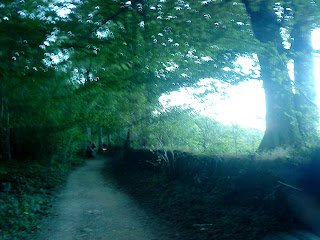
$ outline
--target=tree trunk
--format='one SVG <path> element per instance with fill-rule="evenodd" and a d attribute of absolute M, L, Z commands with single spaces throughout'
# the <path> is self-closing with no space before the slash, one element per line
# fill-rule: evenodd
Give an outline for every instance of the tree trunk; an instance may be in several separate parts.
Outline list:
<path fill-rule="evenodd" d="M 295 88 L 296 92 L 295 97 L 296 110 L 298 111 L 298 118 L 299 130 L 305 141 L 310 143 L 310 140 L 316 133 L 318 125 L 318 109 L 316 105 L 316 88 L 314 70 L 314 62 L 312 40 L 312 29 L 304 24 L 298 24 L 294 26 L 293 36 L 294 38 L 293 51 L 294 49 L 294 66 Z"/>
<path fill-rule="evenodd" d="M 127 134 L 126 141 L 125 139 L 124 149 L 126 150 L 130 149 L 130 129 L 128 129 Z"/>
<path fill-rule="evenodd" d="M 88 149 L 92 148 L 91 147 L 91 126 L 87 125 L 86 130 L 86 139 L 85 148 L 85 152 L 88 153 Z"/>
<path fill-rule="evenodd" d="M 107 144 L 108 148 L 111 146 L 112 142 L 112 137 L 109 133 L 108 135 L 108 137 L 107 142 L 108 140 Z"/>
<path fill-rule="evenodd" d="M 98 151 L 99 153 L 103 153 L 103 146 L 102 137 L 103 131 L 103 127 L 100 126 L 99 129 L 99 136 Z"/>
<path fill-rule="evenodd" d="M 264 54 L 259 54 L 259 60 L 261 68 L 261 75 L 263 79 L 263 84 L 265 92 L 266 104 L 266 130 L 263 138 L 259 146 L 259 150 L 268 150 L 281 147 L 295 146 L 301 144 L 301 138 L 298 127 L 297 120 L 295 113 L 293 93 L 292 91 L 291 84 L 287 71 L 286 66 L 283 66 L 279 61 L 275 61 L 275 58 Z M 276 75 L 276 70 L 278 71 Z"/>
<path fill-rule="evenodd" d="M 11 161 L 12 157 L 11 152 L 11 139 L 10 135 L 11 137 L 10 124 L 10 116 L 9 111 L 7 108 L 8 113 L 7 111 L 7 129 L 6 127 L 7 133 L 6 143 L 7 159 L 9 161 Z M 8 103 L 7 106 L 8 108 Z"/>
<path fill-rule="evenodd" d="M 12 159 L 11 148 L 11 135 L 10 116 L 8 100 L 2 97 L 1 101 L 1 105 L 0 124 L 0 148 L 1 152 L 0 156 L 4 159 L 9 161 Z"/>
<path fill-rule="evenodd" d="M 296 114 L 295 112 L 294 97 L 286 63 L 281 56 L 284 52 L 282 42 L 282 38 L 280 34 L 280 25 L 277 21 L 277 17 L 269 1 L 261 1 L 257 2 L 248 0 L 242 0 L 246 7 L 246 11 L 251 18 L 252 27 L 256 38 L 261 44 L 261 48 L 257 49 L 257 53 L 261 69 L 261 75 L 265 92 L 266 104 L 266 130 L 263 138 L 259 146 L 259 150 L 269 150 L 278 147 L 283 147 L 299 145 L 301 142 L 301 137 L 299 133 Z"/>
<path fill-rule="evenodd" d="M 2 84 L 3 78 L 2 80 L 1 72 L 0 74 L 0 99 L 1 103 L 0 116 L 0 160 L 4 159 L 6 157 L 3 155 L 5 152 L 5 137 L 6 133 L 5 132 L 5 111 L 4 96 Z"/>
<path fill-rule="evenodd" d="M 207 149 L 207 143 L 205 138 L 202 140 L 204 140 L 203 143 L 203 153 L 206 153 Z"/>
<path fill-rule="evenodd" d="M 88 125 L 86 131 L 87 129 L 87 141 L 90 141 L 91 143 L 91 126 Z"/>

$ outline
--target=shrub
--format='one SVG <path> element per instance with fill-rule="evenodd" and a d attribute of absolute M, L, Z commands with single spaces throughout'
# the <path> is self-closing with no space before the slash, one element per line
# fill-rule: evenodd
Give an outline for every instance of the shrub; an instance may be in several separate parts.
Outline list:
<path fill-rule="evenodd" d="M 81 159 L 68 160 L 70 161 L 60 162 L 56 161 L 53 165 L 31 161 L 3 163 L 1 165 L 0 178 L 0 235 L 0 239 L 23 239 L 26 233 L 36 229 L 38 221 L 45 215 L 47 214 L 53 199 L 52 191 L 64 182 L 65 175 L 69 170 L 83 162 Z"/>
<path fill-rule="evenodd" d="M 130 150 L 125 154 L 126 158 L 122 159 L 123 163 L 127 162 L 130 167 L 126 168 L 126 174 L 114 174 L 114 177 L 120 185 L 136 198 L 139 203 L 155 212 L 159 216 L 169 221 L 175 229 L 182 233 L 184 239 L 261 239 L 264 235 L 277 231 L 283 231 L 293 226 L 298 220 L 294 215 L 288 203 L 288 194 L 293 190 L 277 182 L 286 180 L 286 174 L 279 169 L 284 168 L 293 171 L 298 165 L 293 162 L 289 165 L 290 160 L 286 158 L 280 161 L 260 160 L 254 156 L 239 157 L 235 156 L 224 157 L 199 155 L 181 152 L 174 152 L 175 176 L 168 175 L 166 171 L 160 170 L 168 166 L 163 162 L 157 166 L 150 163 L 150 159 L 158 159 L 154 156 L 162 152 L 154 153 L 153 156 L 143 150 Z M 280 151 L 272 155 L 276 159 L 287 155 Z"/>

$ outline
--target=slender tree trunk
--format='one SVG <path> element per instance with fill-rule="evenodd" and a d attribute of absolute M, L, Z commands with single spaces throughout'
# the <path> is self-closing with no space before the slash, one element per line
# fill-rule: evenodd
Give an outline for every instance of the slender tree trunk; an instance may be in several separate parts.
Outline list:
<path fill-rule="evenodd" d="M 91 132 L 91 126 L 88 125 L 86 130 L 87 132 L 87 141 L 91 141 L 91 134 L 92 130 Z"/>
<path fill-rule="evenodd" d="M 7 128 L 6 126 L 7 133 L 6 144 L 7 158 L 10 162 L 12 158 L 11 151 L 11 135 L 10 120 L 10 116 L 9 111 L 8 109 L 7 116 Z M 8 104 L 7 105 L 8 107 Z"/>
<path fill-rule="evenodd" d="M 109 133 L 108 135 L 108 137 L 107 142 L 108 140 L 107 144 L 108 148 L 111 146 L 112 142 L 112 137 Z"/>
<path fill-rule="evenodd" d="M 91 126 L 87 125 L 86 130 L 86 138 L 85 149 L 86 154 L 89 148 L 90 150 L 91 144 Z"/>
<path fill-rule="evenodd" d="M 176 177 L 175 160 L 175 155 L 173 149 L 172 151 L 172 147 L 170 151 L 171 153 L 171 155 L 169 159 L 169 172 L 172 178 Z"/>
<path fill-rule="evenodd" d="M 5 107 L 4 98 L 3 83 L 3 79 L 0 72 L 0 99 L 1 103 L 0 116 L 0 159 L 5 158 L 5 156 L 3 155 L 1 155 L 5 153 L 5 133 Z"/>
<path fill-rule="evenodd" d="M 128 129 L 127 134 L 126 141 L 125 139 L 124 149 L 126 150 L 130 149 L 130 129 Z"/>
<path fill-rule="evenodd" d="M 280 34 L 280 25 L 277 21 L 277 17 L 269 1 L 259 1 L 242 0 L 246 7 L 247 12 L 251 19 L 252 26 L 256 39 L 260 41 L 261 47 L 257 51 L 259 61 L 261 69 L 261 75 L 265 92 L 266 102 L 266 130 L 258 150 L 268 150 L 280 147 L 295 146 L 301 144 L 301 136 L 299 132 L 295 110 L 294 97 L 286 63 L 281 56 L 284 52 L 282 42 L 282 38 Z"/>
<path fill-rule="evenodd" d="M 301 134 L 306 142 L 310 142 L 311 136 L 315 135 L 317 130 L 318 124 L 318 110 L 316 104 L 316 88 L 314 70 L 314 61 L 312 41 L 312 29 L 308 26 L 303 25 L 305 24 L 297 24 L 294 28 L 293 34 L 294 40 L 293 48 L 294 52 L 294 66 L 295 88 L 296 92 L 295 97 L 296 110 L 298 111 L 298 117 L 299 129 Z"/>
<path fill-rule="evenodd" d="M 100 126 L 99 129 L 99 136 L 98 151 L 99 153 L 103 153 L 103 144 L 102 139 L 103 131 L 103 127 Z"/>
<path fill-rule="evenodd" d="M 69 138 L 68 142 L 65 147 L 64 155 L 64 159 L 68 160 L 66 159 L 68 159 L 68 155 L 72 155 L 69 153 L 73 151 L 71 151 L 73 136 L 73 134 L 71 134 Z"/>
<path fill-rule="evenodd" d="M 0 125 L 1 129 L 0 130 L 0 148 L 2 155 L 3 153 L 3 158 L 10 161 L 12 159 L 11 148 L 11 134 L 10 117 L 10 113 L 9 108 L 8 99 L 4 99 L 2 96 L 1 102 L 1 106 Z"/>
<path fill-rule="evenodd" d="M 238 133 L 237 129 L 238 130 L 236 125 L 233 125 L 232 127 L 233 133 L 234 149 L 236 154 L 238 154 Z"/>
<path fill-rule="evenodd" d="M 207 150 L 207 141 L 205 137 L 204 136 L 203 143 L 203 152 L 205 153 Z"/>

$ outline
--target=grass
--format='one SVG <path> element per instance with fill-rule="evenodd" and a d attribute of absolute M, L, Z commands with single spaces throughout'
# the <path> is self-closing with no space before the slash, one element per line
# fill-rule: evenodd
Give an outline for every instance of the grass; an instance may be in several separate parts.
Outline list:
<path fill-rule="evenodd" d="M 64 182 L 66 174 L 73 168 L 81 164 L 84 160 L 78 159 L 66 161 L 56 161 L 52 166 L 45 162 L 33 161 L 18 161 L 4 162 L 0 164 L 0 239 L 3 240 L 26 239 L 27 234 L 37 229 L 37 223 L 45 216 L 49 214 L 52 201 L 53 201 L 53 191 Z"/>
<path fill-rule="evenodd" d="M 283 168 L 287 169 L 295 165 L 286 158 L 281 160 L 275 154 L 271 155 L 276 161 L 257 160 L 256 157 L 226 158 L 213 161 L 210 157 L 187 154 L 176 154 L 176 162 L 184 163 L 183 173 L 176 172 L 176 175 L 169 175 L 165 168 L 160 166 L 156 167 L 149 163 L 151 158 L 150 154 L 143 151 L 136 150 L 126 154 L 124 159 L 115 159 L 113 170 L 113 176 L 119 186 L 135 198 L 140 205 L 167 221 L 170 226 L 180 234 L 181 239 L 211 239 L 220 240 L 237 239 L 254 240 L 263 238 L 265 235 L 280 231 L 287 231 L 300 223 L 293 213 L 286 197 L 294 191 L 278 183 L 279 180 L 284 181 L 281 171 L 275 171 Z M 280 151 L 282 157 L 284 152 Z M 211 161 L 210 165 L 205 164 Z"/>

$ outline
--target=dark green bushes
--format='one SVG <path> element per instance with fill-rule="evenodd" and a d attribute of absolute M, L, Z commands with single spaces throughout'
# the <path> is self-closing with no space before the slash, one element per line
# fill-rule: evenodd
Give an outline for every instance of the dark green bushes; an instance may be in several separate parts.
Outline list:
<path fill-rule="evenodd" d="M 236 157 L 223 158 L 202 156 L 181 152 L 174 152 L 173 167 L 175 171 L 170 172 L 166 169 L 170 166 L 160 156 L 165 153 L 160 151 L 155 153 L 145 150 L 130 150 L 123 154 L 124 158 L 118 158 L 114 166 L 114 177 L 123 188 L 137 199 L 137 201 L 171 223 L 174 228 L 181 233 L 183 239 L 213 239 L 217 240 L 234 239 L 260 239 L 267 234 L 277 231 L 284 231 L 292 227 L 298 221 L 293 214 L 287 200 L 287 196 L 295 191 L 279 183 L 278 180 L 285 181 L 285 177 L 278 170 L 282 167 L 287 169 L 289 165 L 287 160 L 270 161 L 256 160 L 253 156 L 244 158 Z M 167 153 L 171 158 L 173 153 Z"/>
<path fill-rule="evenodd" d="M 0 168 L 0 239 L 23 239 L 25 235 L 36 228 L 38 222 L 43 216 L 47 214 L 52 200 L 52 192 L 57 186 L 61 185 L 64 181 L 66 173 L 75 166 L 80 165 L 83 161 L 79 159 L 76 159 L 63 162 L 61 161 L 56 161 L 52 164 L 43 163 L 28 161 L 19 162 L 13 161 L 9 163 L 1 163 Z"/>

